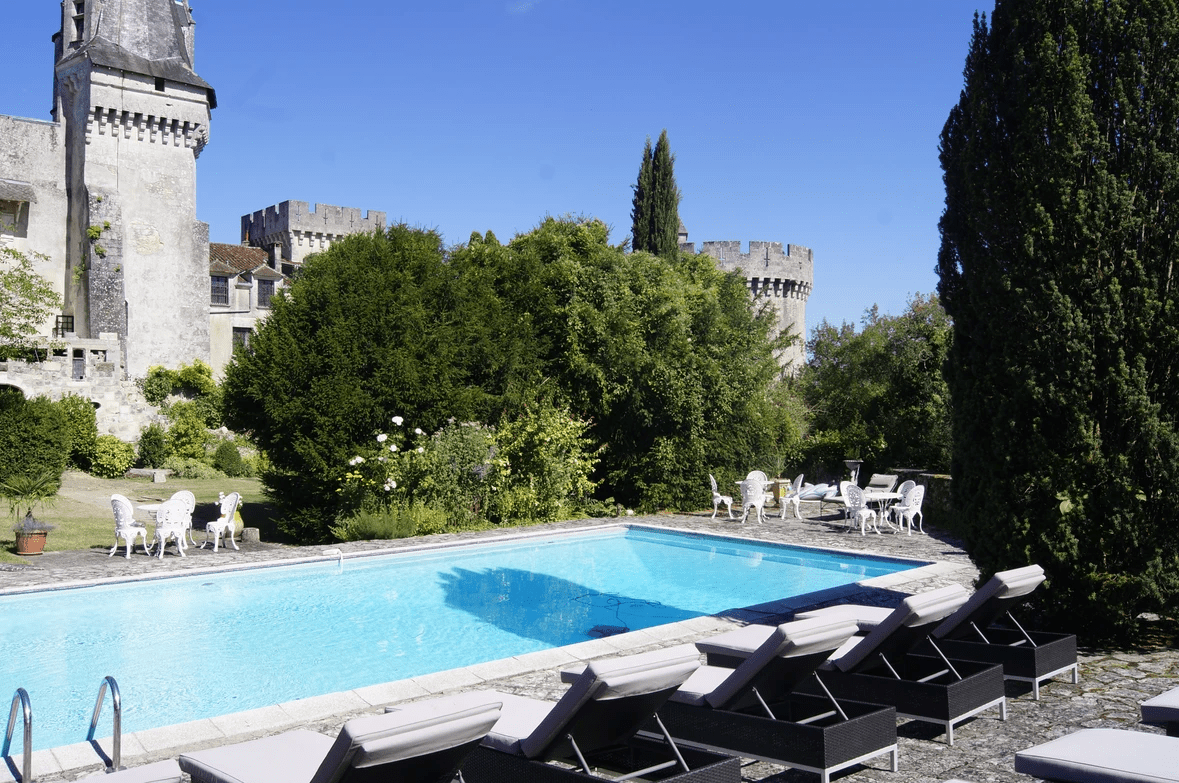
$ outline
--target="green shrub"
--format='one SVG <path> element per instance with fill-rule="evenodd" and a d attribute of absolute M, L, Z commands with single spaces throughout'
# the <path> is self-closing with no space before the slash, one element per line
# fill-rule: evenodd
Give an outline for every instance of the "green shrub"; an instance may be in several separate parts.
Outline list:
<path fill-rule="evenodd" d="M 124 442 L 112 435 L 100 435 L 96 440 L 95 455 L 91 468 L 91 474 L 103 478 L 120 478 L 131 468 L 135 458 L 135 448 L 130 444 Z"/>
<path fill-rule="evenodd" d="M 419 504 L 414 504 L 408 507 L 397 507 L 372 511 L 364 510 L 332 527 L 331 531 L 336 538 L 343 541 L 389 540 L 442 532 L 448 529 L 448 517 L 444 510 Z"/>
<path fill-rule="evenodd" d="M 452 522 L 464 527 L 475 521 L 485 509 L 490 485 L 488 481 L 492 456 L 495 450 L 495 429 L 477 423 L 462 423 L 450 422 L 425 442 L 420 486 L 411 489 L 411 499 L 445 510 Z"/>
<path fill-rule="evenodd" d="M 89 470 L 94 456 L 98 433 L 95 408 L 92 402 L 80 396 L 68 394 L 57 402 L 66 419 L 71 441 L 69 460 L 73 466 L 82 470 Z"/>
<path fill-rule="evenodd" d="M 198 397 L 211 395 L 217 392 L 217 385 L 213 379 L 211 367 L 198 358 L 190 365 L 183 365 L 174 373 L 175 384 L 178 388 L 179 392 L 191 397 Z"/>
<path fill-rule="evenodd" d="M 198 459 L 189 458 L 173 455 L 165 461 L 164 467 L 172 471 L 178 478 L 193 479 L 223 479 L 227 477 L 223 472 Z"/>
<path fill-rule="evenodd" d="M 142 468 L 162 468 L 171 453 L 166 432 L 162 426 L 154 422 L 141 432 L 140 439 L 138 444 L 136 465 Z"/>
<path fill-rule="evenodd" d="M 227 441 L 222 441 L 215 451 L 213 457 L 213 467 L 223 472 L 230 477 L 240 477 L 245 473 L 245 467 L 241 455 L 234 443 Z"/>
<path fill-rule="evenodd" d="M 66 467 L 70 451 L 70 434 L 69 423 L 61 406 L 45 397 L 26 400 L 18 390 L 10 388 L 0 388 L 0 481 L 19 475 L 33 477 L 48 471 L 60 478 Z"/>
<path fill-rule="evenodd" d="M 172 392 L 176 382 L 174 373 L 166 368 L 157 365 L 150 368 L 146 377 L 139 383 L 145 398 L 150 404 L 160 406 Z"/>
<path fill-rule="evenodd" d="M 212 437 L 208 431 L 203 415 L 193 402 L 177 402 L 169 408 L 169 415 L 173 422 L 168 432 L 168 444 L 174 456 L 193 459 L 204 459 L 206 455 L 206 448 Z"/>

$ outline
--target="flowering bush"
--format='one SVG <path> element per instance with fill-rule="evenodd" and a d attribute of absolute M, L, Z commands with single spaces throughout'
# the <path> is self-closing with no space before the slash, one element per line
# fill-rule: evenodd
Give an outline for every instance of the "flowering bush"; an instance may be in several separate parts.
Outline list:
<path fill-rule="evenodd" d="M 412 446 L 401 430 L 404 419 L 395 415 L 390 421 L 396 429 L 391 433 L 377 433 L 373 439 L 373 445 L 348 460 L 348 468 L 337 491 L 341 496 L 346 516 L 360 512 L 379 512 L 405 505 L 411 495 L 410 490 L 421 481 L 423 473 L 422 456 L 424 448 Z"/>

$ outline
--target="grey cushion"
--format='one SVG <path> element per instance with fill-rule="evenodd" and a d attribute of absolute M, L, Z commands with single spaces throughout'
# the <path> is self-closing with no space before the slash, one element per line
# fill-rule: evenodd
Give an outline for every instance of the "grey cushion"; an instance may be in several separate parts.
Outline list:
<path fill-rule="evenodd" d="M 533 758 L 540 754 L 572 719 L 583 704 L 591 700 L 599 701 L 638 695 L 678 687 L 700 666 L 699 653 L 693 645 L 680 645 L 648 653 L 591 662 L 580 677 L 570 687 L 545 718 L 529 736 L 520 740 L 520 750 L 526 757 Z"/>
<path fill-rule="evenodd" d="M 870 633 L 850 650 L 835 660 L 836 668 L 847 673 L 882 649 L 893 634 L 904 628 L 916 629 L 935 623 L 953 612 L 967 601 L 970 593 L 960 585 L 955 584 L 931 591 L 909 596 L 895 609 Z"/>
<path fill-rule="evenodd" d="M 1014 771 L 1064 783 L 1179 783 L 1179 739 L 1150 733 L 1113 729 L 1085 729 L 1017 753 L 1015 753 Z"/>
<path fill-rule="evenodd" d="M 179 764 L 174 760 L 170 759 L 163 761 L 110 773 L 101 773 L 84 779 L 97 781 L 101 780 L 113 783 L 180 783 L 183 779 L 183 774 Z"/>
<path fill-rule="evenodd" d="M 818 618 L 785 623 L 775 628 L 763 644 L 748 657 L 721 683 L 706 697 L 709 704 L 720 709 L 744 693 L 757 676 L 775 658 L 794 658 L 836 649 L 855 633 L 855 625 L 847 621 Z"/>
<path fill-rule="evenodd" d="M 469 742 L 485 735 L 500 717 L 500 703 L 486 698 L 485 692 L 474 692 L 409 704 L 393 712 L 353 719 L 344 725 L 335 741 L 315 732 L 298 730 L 247 742 L 181 755 L 180 766 L 198 782 L 245 783 L 335 783 L 352 767 L 369 767 L 422 756 Z"/>
<path fill-rule="evenodd" d="M 707 697 L 726 681 L 734 673 L 734 669 L 704 665 L 691 674 L 687 680 L 670 697 L 670 701 L 697 706 L 707 706 Z"/>
<path fill-rule="evenodd" d="M 953 633 L 962 625 L 976 620 L 976 614 L 983 612 L 989 603 L 996 600 L 1010 600 L 1026 595 L 1034 590 L 1045 578 L 1043 568 L 1034 564 L 1025 567 L 998 572 L 971 596 L 967 602 L 938 626 L 932 634 L 937 638 L 942 638 Z"/>
<path fill-rule="evenodd" d="M 521 756 L 520 745 L 523 739 L 533 734 L 556 705 L 556 702 L 529 698 L 511 694 L 489 691 L 485 694 L 500 701 L 502 705 L 501 717 L 484 739 L 482 744 L 493 749 Z"/>
<path fill-rule="evenodd" d="M 695 642 L 696 646 L 699 651 L 706 654 L 716 654 L 740 657 L 747 657 L 759 648 L 776 630 L 776 626 L 760 625 L 750 625 Z"/>
<path fill-rule="evenodd" d="M 853 604 L 840 604 L 811 611 L 798 613 L 794 616 L 796 620 L 819 618 L 825 618 L 855 622 L 860 633 L 868 633 L 887 618 L 893 612 L 892 608 Z"/>
<path fill-rule="evenodd" d="M 1142 721 L 1149 723 L 1174 723 L 1179 722 L 1179 688 L 1174 688 L 1142 703 L 1141 707 Z"/>

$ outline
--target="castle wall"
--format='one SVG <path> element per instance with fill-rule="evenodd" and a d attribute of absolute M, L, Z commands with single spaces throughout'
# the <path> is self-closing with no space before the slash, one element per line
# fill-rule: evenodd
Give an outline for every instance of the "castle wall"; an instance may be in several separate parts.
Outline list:
<path fill-rule="evenodd" d="M 36 273 L 50 281 L 57 292 L 64 297 L 66 293 L 66 221 L 68 202 L 64 179 L 65 146 L 63 129 L 56 123 L 0 115 L 0 245 L 14 248 L 29 258 Z M 49 335 L 54 327 L 55 312 L 49 316 L 39 331 Z"/>
<path fill-rule="evenodd" d="M 356 208 L 317 204 L 311 209 L 306 201 L 284 201 L 279 204 L 242 217 L 241 242 L 251 246 L 267 249 L 275 245 L 281 246 L 283 260 L 293 264 L 301 264 L 308 255 L 325 250 L 335 241 L 350 234 L 365 232 L 384 231 L 386 223 L 386 213 L 372 210 L 362 215 L 362 211 Z"/>

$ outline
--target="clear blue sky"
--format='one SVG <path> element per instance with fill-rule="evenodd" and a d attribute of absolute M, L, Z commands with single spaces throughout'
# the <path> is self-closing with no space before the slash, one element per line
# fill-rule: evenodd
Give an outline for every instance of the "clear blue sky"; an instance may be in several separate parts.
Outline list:
<path fill-rule="evenodd" d="M 765 240 L 809 246 L 815 253 L 815 288 L 808 304 L 808 329 L 822 320 L 856 322 L 873 303 L 896 315 L 912 293 L 934 291 L 939 218 L 944 197 L 937 155 L 938 135 L 959 93 L 974 12 L 993 8 L 989 0 L 774 0 L 767 2 L 699 2 L 689 0 L 436 0 L 428 2 L 190 0 L 197 24 L 197 72 L 218 90 L 209 143 L 198 163 L 198 217 L 209 223 L 213 242 L 240 242 L 240 215 L 289 199 L 381 210 L 393 221 L 439 229 L 448 243 L 465 242 L 472 230 L 492 230 L 504 241 L 548 215 L 585 214 L 604 219 L 617 242 L 628 236 L 631 193 L 646 136 L 668 129 L 683 197 L 680 213 L 692 240 Z M 7 0 L 3 13 L 5 46 L 0 51 L 0 113 L 48 119 L 52 80 L 52 34 L 60 25 L 59 0 Z"/>

